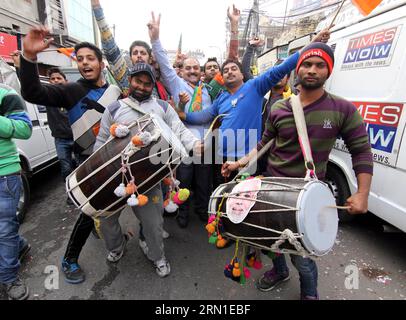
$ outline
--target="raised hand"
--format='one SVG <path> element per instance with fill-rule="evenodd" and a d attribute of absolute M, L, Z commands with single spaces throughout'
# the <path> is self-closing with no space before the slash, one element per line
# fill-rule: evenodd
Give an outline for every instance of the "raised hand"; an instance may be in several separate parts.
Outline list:
<path fill-rule="evenodd" d="M 230 22 L 234 22 L 238 23 L 241 15 L 240 10 L 236 8 L 234 4 L 233 5 L 232 11 L 230 7 L 229 7 L 227 11 L 227 15 L 230 21 Z"/>
<path fill-rule="evenodd" d="M 330 38 L 330 34 L 331 34 L 330 30 L 326 28 L 326 29 L 321 30 L 312 40 L 312 42 L 320 42 L 327 43 Z"/>
<path fill-rule="evenodd" d="M 100 5 L 100 1 L 98 0 L 91 0 L 91 3 L 92 7 L 99 7 Z"/>
<path fill-rule="evenodd" d="M 159 39 L 160 27 L 160 23 L 161 15 L 160 13 L 158 17 L 156 20 L 154 12 L 151 13 L 152 18 L 150 22 L 147 25 L 149 32 L 150 40 L 153 41 L 157 40 Z"/>
<path fill-rule="evenodd" d="M 265 43 L 265 41 L 264 40 L 257 37 L 252 38 L 254 39 L 249 40 L 249 44 L 254 47 L 260 47 L 264 45 Z"/>
<path fill-rule="evenodd" d="M 13 61 L 15 67 L 18 68 L 20 67 L 20 58 L 21 52 L 18 50 L 14 50 L 16 51 L 13 51 L 10 55 Z"/>
<path fill-rule="evenodd" d="M 50 34 L 49 29 L 44 26 L 37 26 L 30 29 L 26 35 L 23 40 L 23 52 L 25 57 L 31 60 L 37 60 L 37 54 L 48 48 L 54 39 L 55 38 L 47 38 Z"/>

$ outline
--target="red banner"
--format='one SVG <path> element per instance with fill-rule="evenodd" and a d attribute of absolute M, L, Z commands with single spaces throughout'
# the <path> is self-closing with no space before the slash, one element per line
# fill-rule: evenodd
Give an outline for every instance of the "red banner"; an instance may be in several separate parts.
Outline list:
<path fill-rule="evenodd" d="M 4 33 L 0 33 L 0 56 L 7 62 L 13 62 L 12 58 L 10 57 L 10 53 L 18 49 L 17 44 L 17 37 Z"/>

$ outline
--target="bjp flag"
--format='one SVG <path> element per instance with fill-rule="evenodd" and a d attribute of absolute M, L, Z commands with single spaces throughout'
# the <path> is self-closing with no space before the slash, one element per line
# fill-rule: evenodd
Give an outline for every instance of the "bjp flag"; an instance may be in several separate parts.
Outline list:
<path fill-rule="evenodd" d="M 69 48 L 67 48 L 61 47 L 63 48 L 58 48 L 57 51 L 62 54 L 63 54 L 76 61 L 77 59 L 76 60 L 76 55 L 73 47 Z"/>
<path fill-rule="evenodd" d="M 369 15 L 382 1 L 383 0 L 351 0 L 354 5 L 358 8 L 361 13 L 365 16 Z"/>

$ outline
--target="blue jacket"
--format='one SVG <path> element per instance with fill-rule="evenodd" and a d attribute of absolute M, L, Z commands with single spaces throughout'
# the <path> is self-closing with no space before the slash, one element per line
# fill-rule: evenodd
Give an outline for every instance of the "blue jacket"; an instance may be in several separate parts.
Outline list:
<path fill-rule="evenodd" d="M 219 155 L 226 157 L 235 157 L 239 158 L 245 155 L 254 148 L 261 137 L 261 117 L 262 105 L 265 94 L 283 78 L 287 74 L 291 72 L 295 67 L 299 58 L 299 53 L 296 53 L 287 59 L 283 63 L 268 70 L 260 76 L 254 79 L 248 81 L 240 87 L 238 91 L 233 94 L 225 92 L 216 100 L 211 107 L 200 112 L 194 113 L 188 113 L 186 116 L 186 122 L 192 124 L 198 124 L 212 122 L 217 115 L 225 115 L 222 119 L 219 134 Z"/>

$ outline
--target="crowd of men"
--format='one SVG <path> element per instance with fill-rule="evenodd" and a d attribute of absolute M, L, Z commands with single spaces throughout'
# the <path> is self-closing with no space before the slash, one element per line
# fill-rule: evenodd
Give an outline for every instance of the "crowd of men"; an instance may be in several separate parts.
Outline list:
<path fill-rule="evenodd" d="M 116 44 L 98 0 L 92 0 L 92 7 L 101 35 L 103 51 L 91 43 L 83 42 L 75 46 L 78 69 L 82 77 L 78 82 L 68 83 L 64 74 L 58 69 L 49 69 L 50 85 L 40 82 L 37 66 L 37 54 L 49 47 L 52 40 L 46 27 L 40 26 L 31 29 L 23 40 L 23 50 L 18 62 L 22 96 L 27 101 L 46 106 L 61 165 L 63 179 L 110 138 L 110 126 L 115 123 L 129 123 L 136 120 L 145 113 L 153 113 L 163 119 L 174 132 L 193 159 L 180 164 L 176 172 L 181 188 L 193 190 L 193 197 L 180 206 L 175 218 L 180 228 L 188 227 L 192 200 L 195 213 L 204 221 L 208 219 L 207 208 L 211 193 L 220 184 L 234 177 L 238 169 L 244 167 L 270 141 L 274 141 L 263 159 L 259 161 L 257 173 L 270 176 L 304 177 L 306 170 L 297 137 L 289 96 L 295 91 L 302 103 L 307 124 L 311 124 L 308 131 L 318 179 L 324 179 L 329 154 L 337 136 L 343 137 L 352 155 L 353 166 L 358 180 L 358 191 L 347 200 L 350 214 L 367 212 L 368 197 L 372 174 L 372 155 L 362 118 L 352 104 L 325 91 L 323 86 L 334 68 L 334 53 L 328 45 L 329 31 L 325 29 L 315 36 L 311 44 L 254 78 L 249 70 L 254 48 L 262 44 L 257 38 L 251 40 L 241 63 L 237 55 L 239 10 L 234 7 L 228 10 L 231 29 L 228 59 L 220 66 L 215 58 L 211 58 L 201 67 L 197 59 L 179 55 L 174 63 L 170 62 L 160 38 L 160 16 L 152 15 L 148 28 L 151 45 L 141 40 L 135 40 L 130 46 L 130 67 Z M 23 99 L 13 90 L 0 84 L 0 279 L 10 299 L 22 300 L 28 298 L 30 290 L 18 276 L 21 254 L 28 246 L 27 240 L 18 235 L 18 223 L 15 215 L 21 184 L 19 157 L 13 139 L 27 139 L 31 136 L 32 125 L 25 110 Z M 159 200 L 132 209 L 140 223 L 139 245 L 161 278 L 168 276 L 171 270 L 164 248 L 164 238 L 168 236 L 163 227 L 164 198 L 167 193 L 158 183 L 146 196 Z M 85 281 L 85 274 L 78 262 L 81 250 L 95 227 L 94 218 L 81 212 L 72 231 L 62 262 L 62 269 L 67 283 L 77 284 Z M 99 218 L 101 234 L 108 252 L 107 260 L 115 264 L 123 257 L 129 236 L 120 230 L 119 213 L 108 219 Z M 300 275 L 301 299 L 312 300 L 319 299 L 317 288 L 317 266 L 313 259 L 292 255 L 291 258 Z M 268 291 L 290 278 L 284 255 L 278 255 L 273 261 L 275 266 L 259 279 L 257 285 L 259 290 Z M 107 83 L 103 76 L 103 52 L 118 86 Z M 205 138 L 211 125 L 220 116 L 221 122 L 215 143 Z M 88 120 L 95 109 L 100 115 L 100 131 L 96 137 Z M 289 88 L 287 80 L 293 70 L 297 70 L 296 88 Z M 329 112 L 331 123 L 329 128 L 323 127 L 322 112 Z M 212 150 L 215 157 L 206 157 Z M 270 92 L 269 99 L 263 98 Z"/>

